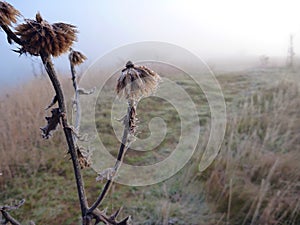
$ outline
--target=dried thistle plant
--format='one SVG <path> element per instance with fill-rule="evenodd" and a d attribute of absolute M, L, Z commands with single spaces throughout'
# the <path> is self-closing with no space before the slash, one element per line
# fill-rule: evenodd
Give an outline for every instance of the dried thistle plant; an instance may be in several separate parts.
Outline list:
<path fill-rule="evenodd" d="M 136 115 L 136 109 L 138 102 L 141 98 L 149 95 L 153 93 L 156 89 L 160 80 L 160 76 L 156 73 L 148 68 L 144 66 L 136 66 L 130 61 L 128 61 L 125 69 L 123 69 L 120 77 L 117 82 L 116 89 L 117 94 L 126 98 L 128 105 L 127 112 L 123 119 L 124 128 L 123 132 L 121 145 L 118 153 L 117 160 L 113 168 L 109 168 L 99 173 L 96 179 L 97 181 L 101 181 L 106 178 L 107 180 L 106 184 L 101 194 L 94 205 L 90 208 L 95 208 L 95 206 L 100 204 L 104 198 L 110 187 L 114 179 L 117 175 L 123 161 L 125 154 L 129 147 L 135 139 L 137 125 L 136 124 L 137 120 Z M 129 222 L 125 220 L 126 224 Z"/>
<path fill-rule="evenodd" d="M 70 51 L 69 58 L 71 64 L 75 66 L 76 65 L 82 64 L 87 58 L 85 55 L 78 51 L 74 51 L 71 47 Z"/>
<path fill-rule="evenodd" d="M 2 29 L 7 35 L 8 41 L 11 45 L 12 41 L 20 45 L 20 50 L 15 52 L 24 53 L 28 53 L 31 55 L 40 56 L 53 87 L 55 91 L 55 95 L 47 109 L 49 109 L 57 103 L 58 107 L 51 110 L 52 117 L 46 117 L 47 125 L 41 129 L 45 138 L 48 138 L 55 129 L 60 124 L 63 129 L 66 139 L 73 166 L 81 212 L 82 220 L 82 224 L 86 225 L 103 223 L 111 225 L 128 225 L 130 222 L 130 215 L 119 222 L 116 218 L 120 211 L 119 209 L 109 217 L 106 213 L 99 210 L 98 207 L 104 198 L 113 180 L 109 180 L 94 203 L 89 208 L 86 195 L 82 176 L 80 168 L 88 167 L 90 163 L 89 151 L 78 147 L 77 143 L 76 130 L 80 127 L 75 126 L 75 133 L 72 126 L 68 124 L 67 109 L 63 91 L 52 62 L 51 56 L 58 56 L 63 53 L 68 51 L 76 38 L 77 31 L 75 26 L 63 23 L 57 23 L 51 24 L 44 20 L 41 15 L 37 12 L 35 20 L 25 20 L 25 23 L 18 25 L 14 31 L 6 25 L 16 21 L 15 17 L 18 13 L 12 9 L 8 17 L 9 10 L 4 11 L 7 3 L 0 2 L 0 6 L 1 18 L 0 25 Z M 70 59 L 74 89 L 77 97 L 81 94 L 89 94 L 94 91 L 87 91 L 77 87 L 75 71 L 74 66 L 79 64 L 84 61 L 85 56 L 77 52 L 71 52 Z M 7 213 L 5 208 L 0 207 L 0 211 L 5 218 L 5 224 L 9 222 L 15 225 L 21 224 Z M 123 141 L 119 152 L 118 161 L 116 164 L 116 169 L 121 163 L 125 152 L 128 147 Z M 148 81 L 148 78 L 143 78 L 147 75 L 142 70 L 140 77 L 144 79 L 147 89 L 140 92 L 144 94 L 149 92 L 152 81 Z M 128 132 L 128 124 L 133 127 L 134 122 L 129 122 L 124 126 L 126 127 L 124 135 L 127 140 Z M 134 110 L 130 110 L 128 118 L 135 118 L 135 106 L 130 104 Z M 127 98 L 134 96 L 134 94 L 130 94 Z M 10 18 L 10 22 L 6 18 Z M 151 76 L 156 77 L 152 74 Z"/>
<path fill-rule="evenodd" d="M 126 68 L 122 70 L 122 74 L 121 75 L 117 82 L 116 91 L 119 96 L 124 97 L 128 100 L 128 106 L 127 113 L 123 121 L 127 135 L 126 142 L 121 141 L 126 145 L 127 149 L 135 139 L 136 128 L 137 126 L 136 108 L 139 100 L 143 97 L 149 96 L 155 92 L 161 79 L 159 75 L 155 72 L 145 66 L 138 66 L 134 65 L 130 60 L 126 64 Z"/>
<path fill-rule="evenodd" d="M 123 97 L 127 99 L 131 99 L 138 100 L 142 97 L 148 96 L 154 92 L 157 88 L 158 84 L 160 80 L 160 76 L 156 73 L 145 66 L 138 66 L 134 65 L 131 61 L 127 61 L 126 68 L 122 70 L 122 73 L 117 83 L 116 90 L 118 96 Z"/>
<path fill-rule="evenodd" d="M 27 52 L 32 55 L 38 56 L 41 54 L 47 55 L 58 56 L 68 51 L 71 46 L 77 39 L 76 35 L 77 33 L 76 27 L 74 25 L 63 23 L 56 23 L 52 24 L 52 25 L 45 20 L 41 17 L 40 13 L 36 13 L 36 20 L 26 19 L 25 23 L 21 24 L 16 27 L 16 35 L 20 36 L 20 40 L 21 40 L 23 44 L 21 52 Z"/>
<path fill-rule="evenodd" d="M 20 12 L 13 7 L 13 6 L 8 3 L 4 1 L 5 2 L 0 1 L 0 25 L 4 25 L 11 26 L 12 24 L 17 22 L 17 17 L 20 16 Z"/>

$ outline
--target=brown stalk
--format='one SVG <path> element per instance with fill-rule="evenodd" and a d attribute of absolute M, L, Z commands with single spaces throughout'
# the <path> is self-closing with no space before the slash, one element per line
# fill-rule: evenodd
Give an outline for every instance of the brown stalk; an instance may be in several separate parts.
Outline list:
<path fill-rule="evenodd" d="M 122 73 L 117 83 L 116 89 L 117 95 L 125 97 L 128 101 L 128 106 L 127 113 L 124 120 L 124 129 L 122 139 L 114 169 L 115 173 L 110 179 L 108 179 L 102 191 L 97 199 L 94 203 L 88 210 L 88 212 L 91 212 L 97 208 L 102 202 L 110 188 L 113 182 L 114 178 L 118 171 L 123 161 L 124 156 L 130 144 L 129 135 L 134 137 L 136 130 L 136 106 L 140 98 L 144 96 L 147 96 L 155 91 L 157 87 L 160 80 L 160 76 L 151 70 L 146 67 L 142 66 L 135 66 L 131 61 L 127 61 L 126 68 L 122 70 Z"/>
<path fill-rule="evenodd" d="M 119 150 L 116 163 L 115 164 L 114 170 L 117 172 L 121 165 L 123 161 L 124 156 L 128 147 L 126 144 L 128 140 L 128 136 L 130 127 L 129 118 L 132 118 L 134 110 L 132 110 L 132 107 L 135 107 L 130 105 L 129 104 L 127 114 L 124 121 L 124 128 L 122 137 L 122 141 Z M 95 202 L 93 204 L 88 210 L 88 212 L 93 212 L 102 202 L 110 188 L 113 182 L 113 178 L 114 178 L 112 175 L 111 179 L 108 179 L 102 191 Z"/>
<path fill-rule="evenodd" d="M 87 207 L 87 202 L 84 188 L 83 181 L 77 157 L 77 154 L 73 138 L 72 129 L 69 127 L 66 114 L 66 107 L 64 99 L 64 95 L 59 81 L 56 74 L 51 58 L 47 50 L 45 53 L 42 48 L 39 54 L 50 79 L 56 94 L 57 101 L 59 106 L 59 110 L 61 115 L 61 120 L 63 128 L 67 142 L 73 165 L 74 173 L 76 181 L 77 188 L 80 204 L 82 214 L 82 218 L 86 218 L 86 214 L 88 206 Z M 1 25 L 2 29 L 6 32 L 7 36 L 13 40 L 25 49 L 22 41 L 9 27 L 5 25 Z M 83 224 L 89 224 L 84 221 Z"/>
<path fill-rule="evenodd" d="M 12 217 L 9 213 L 4 210 L 0 210 L 2 214 L 2 215 L 5 219 L 6 221 L 11 223 L 13 225 L 21 225 L 21 223 Z"/>
<path fill-rule="evenodd" d="M 87 203 L 81 172 L 79 162 L 78 162 L 76 149 L 73 138 L 72 130 L 69 126 L 67 120 L 66 111 L 66 107 L 65 105 L 63 92 L 55 71 L 53 67 L 53 64 L 49 55 L 48 56 L 41 53 L 41 58 L 48 74 L 53 86 L 56 93 L 57 98 L 60 111 L 62 116 L 61 115 L 62 124 L 65 135 L 69 149 L 69 153 L 70 153 L 73 165 L 74 172 L 76 180 L 78 194 L 80 202 L 81 210 L 83 219 L 86 215 L 87 209 Z"/>

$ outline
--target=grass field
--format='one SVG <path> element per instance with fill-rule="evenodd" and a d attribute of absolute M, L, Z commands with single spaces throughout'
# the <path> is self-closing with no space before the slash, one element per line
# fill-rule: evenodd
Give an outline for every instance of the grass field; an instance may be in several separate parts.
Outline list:
<path fill-rule="evenodd" d="M 181 171 L 164 182 L 146 187 L 131 187 L 118 184 L 114 184 L 104 203 L 109 212 L 123 206 L 121 216 L 132 215 L 134 224 L 153 225 L 151 224 L 220 225 L 259 225 L 295 225 L 300 224 L 300 113 L 299 85 L 292 80 L 297 77 L 295 72 L 279 68 L 255 68 L 247 70 L 216 74 L 223 91 L 227 108 L 227 125 L 226 134 L 219 155 L 211 166 L 201 174 L 197 171 L 203 149 L 209 137 L 210 125 L 210 112 L 205 96 L 193 81 L 179 76 L 173 79 L 189 94 L 198 109 L 199 122 L 202 128 L 197 151 Z M 53 138 L 46 140 L 41 139 L 39 127 L 44 126 L 45 107 L 52 98 L 53 92 L 47 79 L 36 79 L 7 93 L 0 97 L 0 113 L 2 117 L 0 121 L 0 186 L 0 205 L 12 203 L 16 200 L 26 198 L 25 206 L 11 213 L 27 225 L 31 219 L 37 224 L 79 224 L 80 213 L 75 184 L 71 163 L 66 155 L 67 147 L 60 128 L 54 133 Z M 142 100 L 138 107 L 139 127 L 138 138 L 147 138 L 150 134 L 148 124 L 153 116 L 162 118 L 169 128 L 162 143 L 152 151 L 140 152 L 129 150 L 125 158 L 126 162 L 135 165 L 153 164 L 167 157 L 179 140 L 180 118 L 171 104 L 154 97 Z M 101 99 L 96 109 L 96 127 L 106 148 L 115 156 L 119 143 L 110 124 L 111 93 Z M 88 199 L 95 199 L 103 184 L 95 181 L 96 173 L 91 168 L 83 170 Z M 63 78 L 63 82 L 70 105 L 72 92 L 69 80 Z"/>

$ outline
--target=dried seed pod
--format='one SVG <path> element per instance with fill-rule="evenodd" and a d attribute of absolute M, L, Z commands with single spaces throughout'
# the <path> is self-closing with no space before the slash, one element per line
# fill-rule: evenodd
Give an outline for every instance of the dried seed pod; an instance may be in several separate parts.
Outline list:
<path fill-rule="evenodd" d="M 134 65 L 131 61 L 127 61 L 126 68 L 122 70 L 122 73 L 118 80 L 116 88 L 116 91 L 119 96 L 123 96 L 127 99 L 133 99 L 138 100 L 142 97 L 148 96 L 149 95 L 155 91 L 161 78 L 158 74 L 148 68 L 144 66 L 138 66 Z"/>
<path fill-rule="evenodd" d="M 78 65 L 84 62 L 87 58 L 87 57 L 80 52 L 78 51 L 74 51 L 72 48 L 70 51 L 69 58 L 70 62 L 74 65 Z"/>
<path fill-rule="evenodd" d="M 55 57 L 60 55 L 68 51 L 71 46 L 76 39 L 77 30 L 75 26 L 73 25 L 62 23 L 55 23 L 52 25 L 42 18 L 41 14 L 37 12 L 35 20 L 27 19 L 25 23 L 21 24 L 16 27 L 16 33 L 20 38 L 23 44 L 23 51 L 28 52 L 29 54 L 38 56 L 39 54 L 51 55 Z"/>
<path fill-rule="evenodd" d="M 13 7 L 13 6 L 6 2 L 0 1 L 0 25 L 4 25 L 11 26 L 12 23 L 16 23 L 17 21 L 17 17 L 20 16 L 20 12 Z"/>

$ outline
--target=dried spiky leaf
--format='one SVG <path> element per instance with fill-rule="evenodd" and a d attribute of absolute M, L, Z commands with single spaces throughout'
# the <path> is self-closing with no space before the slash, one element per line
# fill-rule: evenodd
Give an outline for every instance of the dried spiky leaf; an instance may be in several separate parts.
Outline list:
<path fill-rule="evenodd" d="M 118 216 L 122 209 L 122 207 L 120 208 L 116 211 L 113 213 L 112 214 L 110 217 L 111 220 L 115 220 Z"/>
<path fill-rule="evenodd" d="M 45 110 L 47 110 L 57 103 L 58 100 L 57 95 L 55 95 L 52 100 L 50 104 L 47 106 Z"/>
<path fill-rule="evenodd" d="M 84 62 L 87 58 L 85 55 L 78 51 L 75 51 L 71 49 L 69 56 L 69 61 L 70 59 L 71 64 L 76 65 L 78 65 Z"/>
<path fill-rule="evenodd" d="M 90 95 L 94 93 L 96 89 L 95 87 L 89 90 L 87 90 L 83 88 L 78 88 L 77 90 L 78 94 L 83 95 Z"/>
<path fill-rule="evenodd" d="M 37 12 L 35 20 L 27 19 L 25 23 L 21 24 L 16 27 L 16 33 L 20 38 L 23 44 L 23 51 L 37 56 L 41 54 L 56 56 L 58 56 L 68 51 L 71 46 L 76 39 L 77 30 L 75 26 L 73 25 L 62 23 L 56 23 L 52 24 L 52 25 L 42 18 L 41 14 Z"/>
<path fill-rule="evenodd" d="M 51 110 L 52 116 L 50 117 L 45 117 L 45 118 L 47 121 L 47 125 L 44 127 L 39 129 L 43 130 L 42 131 L 42 137 L 47 139 L 51 136 L 51 132 L 55 130 L 56 130 L 57 126 L 60 122 L 60 118 L 61 114 L 59 108 L 55 108 Z"/>
<path fill-rule="evenodd" d="M 13 6 L 6 2 L 0 1 L 0 25 L 4 25 L 11 26 L 12 23 L 16 23 L 17 21 L 17 17 L 20 16 L 20 12 L 13 7 Z"/>
<path fill-rule="evenodd" d="M 103 179 L 110 180 L 115 176 L 116 172 L 116 168 L 108 168 L 99 173 L 96 179 L 96 181 L 102 181 L 105 180 Z"/>
<path fill-rule="evenodd" d="M 134 65 L 130 60 L 126 65 L 126 68 L 122 70 L 122 74 L 118 80 L 116 88 L 116 91 L 119 96 L 123 96 L 127 99 L 136 99 L 136 100 L 149 95 L 153 93 L 156 89 L 160 80 L 160 76 L 156 73 L 148 68 L 144 66 L 138 66 Z"/>

